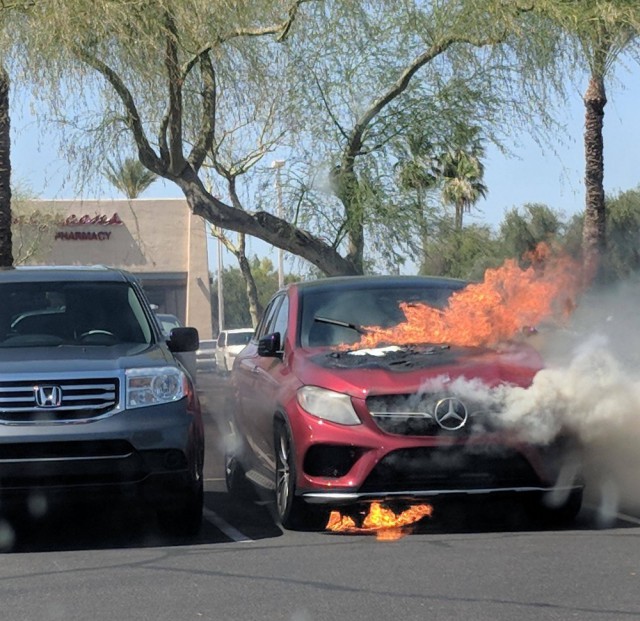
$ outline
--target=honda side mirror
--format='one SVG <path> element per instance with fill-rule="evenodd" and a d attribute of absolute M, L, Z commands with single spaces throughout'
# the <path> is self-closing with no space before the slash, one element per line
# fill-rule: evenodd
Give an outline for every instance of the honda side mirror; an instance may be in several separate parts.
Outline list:
<path fill-rule="evenodd" d="M 169 338 L 167 342 L 170 350 L 177 353 L 182 352 L 187 352 L 196 351 L 199 347 L 199 335 L 197 329 L 192 327 L 176 327 L 171 330 Z"/>

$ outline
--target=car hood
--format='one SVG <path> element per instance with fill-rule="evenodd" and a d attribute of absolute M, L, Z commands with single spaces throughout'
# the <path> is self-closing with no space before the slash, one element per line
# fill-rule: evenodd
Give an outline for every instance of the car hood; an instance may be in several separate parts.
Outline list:
<path fill-rule="evenodd" d="M 434 345 L 383 348 L 353 352 L 298 350 L 294 366 L 294 371 L 302 383 L 321 386 L 361 397 L 372 394 L 415 392 L 428 380 L 443 377 L 452 381 L 458 378 L 480 381 L 490 388 L 505 383 L 526 387 L 530 385 L 535 375 L 544 365 L 538 352 L 529 346 L 517 344 L 506 344 L 494 349 L 453 347 Z"/>
<path fill-rule="evenodd" d="M 30 375 L 52 373 L 107 373 L 116 372 L 122 369 L 170 365 L 175 363 L 171 355 L 166 348 L 158 344 L 154 345 L 129 343 L 109 346 L 77 346 L 63 345 L 56 347 L 28 347 L 0 349 L 0 374 L 15 374 Z"/>

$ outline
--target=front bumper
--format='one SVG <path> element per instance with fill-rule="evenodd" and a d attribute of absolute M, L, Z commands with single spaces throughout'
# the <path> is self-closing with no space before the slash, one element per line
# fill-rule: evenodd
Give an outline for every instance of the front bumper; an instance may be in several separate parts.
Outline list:
<path fill-rule="evenodd" d="M 538 446 L 524 443 L 511 434 L 500 433 L 411 436 L 386 433 L 362 416 L 363 424 L 351 427 L 334 424 L 311 416 L 299 410 L 294 417 L 289 417 L 296 454 L 296 493 L 308 503 L 337 505 L 388 499 L 402 501 L 457 495 L 569 493 L 582 488 L 578 455 L 561 441 L 552 446 Z"/>
<path fill-rule="evenodd" d="M 179 493 L 192 481 L 196 464 L 201 461 L 204 448 L 200 417 L 187 409 L 187 398 L 177 402 L 130 410 L 123 410 L 103 418 L 79 422 L 27 425 L 0 425 L 0 492 L 2 496 L 27 492 L 34 489 L 53 492 L 76 491 L 81 493 L 126 492 L 151 498 L 171 492 Z"/>
<path fill-rule="evenodd" d="M 583 485 L 570 485 L 572 486 L 536 487 L 508 487 L 461 489 L 433 489 L 397 491 L 381 490 L 377 492 L 307 492 L 300 495 L 308 504 L 337 506 L 385 500 L 392 500 L 406 502 L 414 502 L 439 497 L 465 496 L 489 494 L 493 495 L 504 494 L 557 494 L 568 495 L 572 492 L 582 489 Z"/>

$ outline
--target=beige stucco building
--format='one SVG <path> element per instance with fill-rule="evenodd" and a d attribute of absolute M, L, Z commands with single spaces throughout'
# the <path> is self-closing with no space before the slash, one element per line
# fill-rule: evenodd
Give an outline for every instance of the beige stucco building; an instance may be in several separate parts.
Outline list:
<path fill-rule="evenodd" d="M 117 200 L 81 200 L 32 201 L 25 218 L 14 221 L 13 230 L 14 259 L 19 263 L 65 265 L 102 264 L 126 269 L 139 277 L 151 302 L 158 306 L 158 312 L 175 314 L 184 324 L 198 328 L 201 339 L 212 339 L 211 297 L 205 220 L 192 214 L 184 199 L 149 199 Z"/>

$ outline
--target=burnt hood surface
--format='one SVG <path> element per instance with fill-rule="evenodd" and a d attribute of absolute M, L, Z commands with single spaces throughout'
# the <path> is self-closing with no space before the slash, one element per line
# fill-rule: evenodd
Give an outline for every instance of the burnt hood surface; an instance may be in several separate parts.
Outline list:
<path fill-rule="evenodd" d="M 328 369 L 372 369 L 399 372 L 408 372 L 442 366 L 451 367 L 469 364 L 476 365 L 509 365 L 539 368 L 541 363 L 537 352 L 530 347 L 516 344 L 507 344 L 496 348 L 480 347 L 468 347 L 441 345 L 418 345 L 386 347 L 372 349 L 323 352 L 310 357 L 313 363 Z"/>

